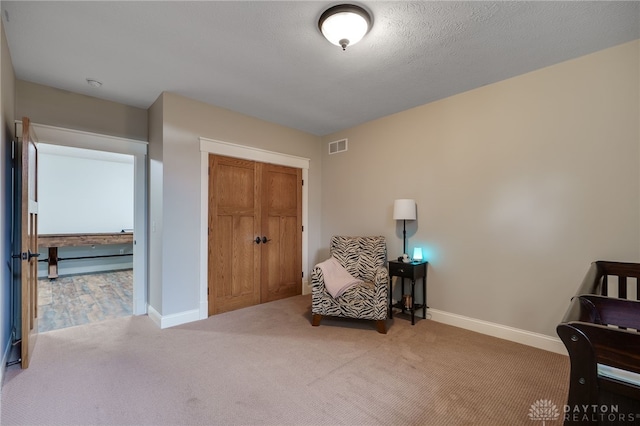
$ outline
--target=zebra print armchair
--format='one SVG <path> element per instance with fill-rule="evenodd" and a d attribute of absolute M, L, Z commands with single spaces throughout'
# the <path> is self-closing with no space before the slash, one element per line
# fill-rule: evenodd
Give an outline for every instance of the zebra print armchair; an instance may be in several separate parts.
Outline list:
<path fill-rule="evenodd" d="M 355 278 L 364 281 L 345 290 L 341 295 L 335 298 L 326 289 L 322 270 L 317 264 L 312 273 L 311 279 L 312 291 L 312 326 L 318 326 L 323 316 L 345 317 L 372 320 L 376 321 L 376 328 L 379 333 L 386 334 L 386 321 L 388 313 L 388 299 L 389 277 L 386 265 L 387 258 L 385 237 L 381 236 L 355 237 L 345 236 L 332 236 L 330 244 L 330 254 Z"/>

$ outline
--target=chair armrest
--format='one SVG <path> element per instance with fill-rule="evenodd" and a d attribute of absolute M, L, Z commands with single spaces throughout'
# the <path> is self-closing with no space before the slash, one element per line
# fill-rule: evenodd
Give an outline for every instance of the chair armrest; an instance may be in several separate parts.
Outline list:
<path fill-rule="evenodd" d="M 317 291 L 318 293 L 327 292 L 324 279 L 323 273 L 321 267 L 315 266 L 311 274 L 311 286 L 313 292 Z M 389 280 L 388 270 L 385 266 L 381 266 L 376 269 L 373 284 L 378 291 L 380 287 L 386 292 L 388 288 Z"/>
<path fill-rule="evenodd" d="M 312 290 L 317 290 L 321 292 L 326 290 L 325 286 L 323 273 L 321 268 L 317 266 L 316 265 L 312 271 L 311 278 L 311 282 Z"/>

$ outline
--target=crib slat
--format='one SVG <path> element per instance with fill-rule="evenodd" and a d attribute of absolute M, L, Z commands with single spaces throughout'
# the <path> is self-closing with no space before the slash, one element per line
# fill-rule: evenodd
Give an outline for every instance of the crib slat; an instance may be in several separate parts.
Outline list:
<path fill-rule="evenodd" d="M 627 277 L 625 276 L 620 275 L 619 277 L 618 275 L 618 298 L 625 299 L 627 299 Z"/>

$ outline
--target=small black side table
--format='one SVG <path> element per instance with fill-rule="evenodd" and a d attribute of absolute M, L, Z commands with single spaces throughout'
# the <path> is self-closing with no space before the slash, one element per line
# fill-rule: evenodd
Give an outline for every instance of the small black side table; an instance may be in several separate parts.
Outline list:
<path fill-rule="evenodd" d="M 407 263 L 394 260 L 388 261 L 390 282 L 393 276 L 402 278 L 402 295 L 405 295 L 405 286 L 404 279 L 407 278 L 411 280 L 411 305 L 409 310 L 411 314 L 411 324 L 415 325 L 415 311 L 419 309 L 423 309 L 423 318 L 426 318 L 427 298 L 426 288 L 427 270 L 428 261 L 419 261 Z M 401 300 L 394 305 L 392 298 L 392 287 L 390 283 L 389 288 L 389 316 L 393 319 L 393 308 L 399 308 L 404 313 L 407 309 Z M 421 304 L 416 303 L 415 294 L 415 285 L 417 279 L 422 279 L 423 300 Z"/>

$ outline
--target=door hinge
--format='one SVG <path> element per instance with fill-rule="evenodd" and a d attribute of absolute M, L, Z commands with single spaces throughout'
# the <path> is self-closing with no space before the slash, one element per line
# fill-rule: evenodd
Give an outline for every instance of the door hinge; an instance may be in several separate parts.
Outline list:
<path fill-rule="evenodd" d="M 304 232 L 304 226 L 300 227 L 302 228 L 302 232 Z"/>
<path fill-rule="evenodd" d="M 209 296 L 209 286 L 207 289 L 207 296 Z"/>
<path fill-rule="evenodd" d="M 302 270 L 302 274 L 301 272 L 302 275 L 302 278 L 304 278 L 304 273 Z"/>
<path fill-rule="evenodd" d="M 300 181 L 302 182 L 301 185 L 304 186 L 304 180 Z"/>

